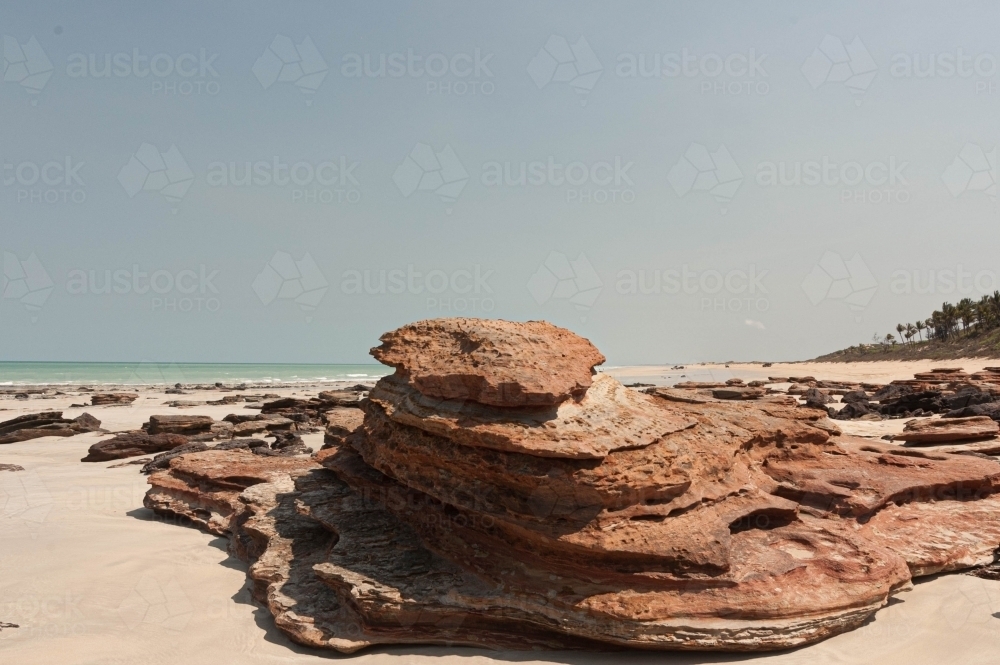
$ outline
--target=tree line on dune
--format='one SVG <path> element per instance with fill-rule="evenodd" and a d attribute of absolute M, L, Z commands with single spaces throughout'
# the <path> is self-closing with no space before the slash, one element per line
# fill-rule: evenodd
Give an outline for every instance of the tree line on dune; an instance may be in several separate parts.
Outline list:
<path fill-rule="evenodd" d="M 898 323 L 895 328 L 895 335 L 890 332 L 883 337 L 878 334 L 873 335 L 873 343 L 859 345 L 848 349 L 862 352 L 883 350 L 888 347 L 900 344 L 909 346 L 913 345 L 956 341 L 963 338 L 974 336 L 1000 328 L 1000 291 L 994 291 L 992 295 L 983 295 L 977 302 L 967 297 L 954 304 L 945 301 L 939 310 L 933 311 L 930 317 L 913 322 Z"/>

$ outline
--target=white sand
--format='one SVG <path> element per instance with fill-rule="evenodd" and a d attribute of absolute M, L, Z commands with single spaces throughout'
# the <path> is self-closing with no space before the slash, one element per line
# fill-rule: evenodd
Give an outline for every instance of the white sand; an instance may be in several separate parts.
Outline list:
<path fill-rule="evenodd" d="M 321 663 L 337 658 L 333 653 L 313 652 L 289 643 L 273 626 L 270 615 L 250 602 L 243 564 L 227 555 L 225 540 L 157 518 L 141 506 L 146 484 L 137 467 L 107 468 L 111 463 L 82 464 L 78 461 L 102 434 L 87 434 L 67 439 L 52 437 L 0 446 L 0 462 L 23 465 L 24 472 L 0 472 L 0 621 L 17 623 L 22 627 L 0 631 L 0 663 L 15 665 L 54 664 L 197 665 Z M 948 575 L 917 584 L 863 628 L 793 652 L 756 656 L 753 662 L 790 664 L 875 663 L 910 665 L 959 662 L 965 665 L 1000 663 L 1000 584 L 963 575 Z M 351 657 L 352 662 L 409 665 L 446 659 L 452 665 L 515 661 L 527 663 L 707 663 L 744 661 L 749 656 L 739 654 L 506 652 L 443 648 L 374 649 Z M 173 396 L 146 393 L 135 406 L 86 408 L 112 430 L 136 428 L 153 413 L 207 414 L 217 418 L 242 410 L 242 405 L 200 407 L 180 411 L 159 406 L 168 399 L 216 399 L 219 393 Z M 50 400 L 0 400 L 0 421 L 30 411 L 64 408 L 78 397 Z M 812 373 L 819 378 L 848 378 L 826 370 L 839 365 L 769 367 L 770 375 Z M 734 375 L 752 378 L 743 368 L 733 365 Z M 313 434 L 306 441 L 316 447 L 321 435 Z M 71 418 L 85 409 L 66 409 Z"/>
<path fill-rule="evenodd" d="M 886 383 L 894 379 L 912 378 L 914 373 L 929 371 L 934 368 L 961 368 L 970 373 L 981 370 L 984 366 L 1000 366 L 1000 360 L 978 359 L 940 360 L 923 360 L 896 362 L 892 361 L 880 361 L 856 363 L 806 362 L 794 363 L 776 363 L 766 368 L 760 363 L 703 363 L 687 365 L 681 370 L 674 370 L 667 366 L 630 366 L 608 367 L 603 371 L 625 382 L 638 381 L 665 385 L 685 381 L 724 381 L 731 378 L 741 378 L 746 381 L 765 380 L 769 377 L 812 376 L 818 379 L 863 381 L 877 383 Z"/>

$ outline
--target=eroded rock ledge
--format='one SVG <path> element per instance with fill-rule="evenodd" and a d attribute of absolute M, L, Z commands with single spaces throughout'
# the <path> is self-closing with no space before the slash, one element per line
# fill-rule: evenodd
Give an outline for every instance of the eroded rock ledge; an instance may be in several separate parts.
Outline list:
<path fill-rule="evenodd" d="M 273 613 L 277 627 L 301 644 L 350 652 L 375 644 L 457 644 L 504 648 L 621 648 L 759 651 L 803 645 L 857 627 L 919 576 L 991 563 L 1000 541 L 1000 464 L 990 458 L 930 451 L 842 436 L 822 411 L 762 400 L 678 399 L 671 391 L 644 395 L 592 370 L 604 358 L 584 339 L 546 323 L 441 319 L 413 324 L 387 334 L 372 355 L 397 368 L 363 402 L 364 419 L 340 422 L 323 450 L 313 457 L 260 456 L 243 450 L 210 450 L 178 456 L 151 476 L 146 505 L 161 513 L 187 516 L 205 529 L 230 537 L 232 551 L 249 562 L 255 596 Z"/>

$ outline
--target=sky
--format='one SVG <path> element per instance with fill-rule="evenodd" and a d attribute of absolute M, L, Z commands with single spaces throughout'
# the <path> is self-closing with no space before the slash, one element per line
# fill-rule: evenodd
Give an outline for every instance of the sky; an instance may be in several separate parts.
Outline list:
<path fill-rule="evenodd" d="M 941 304 L 1000 290 L 996 150 L 1000 137 L 1000 51 L 992 28 L 1000 19 L 1000 5 L 988 3 L 656 2 L 304 2 L 6 2 L 0 8 L 5 73 L 0 88 L 0 249 L 3 254 L 0 360 L 365 363 L 380 334 L 413 320 L 456 315 L 555 322 L 593 340 L 613 365 L 808 358 L 893 332 L 897 323 L 926 318 Z"/>

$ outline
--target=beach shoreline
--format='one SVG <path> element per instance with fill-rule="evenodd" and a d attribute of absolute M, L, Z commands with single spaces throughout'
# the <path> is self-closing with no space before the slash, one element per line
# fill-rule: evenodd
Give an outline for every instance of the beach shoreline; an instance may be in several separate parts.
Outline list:
<path fill-rule="evenodd" d="M 67 438 L 48 437 L 0 446 L 0 462 L 24 467 L 23 473 L 0 473 L 0 492 L 6 500 L 0 511 L 0 570 L 13 572 L 0 577 L 0 621 L 20 625 L 0 632 L 0 660 L 28 665 L 56 662 L 71 665 L 90 663 L 255 663 L 266 665 L 330 662 L 330 654 L 296 646 L 277 630 L 269 613 L 256 604 L 247 592 L 246 565 L 227 554 L 227 540 L 155 515 L 142 505 L 147 483 L 135 465 L 109 469 L 115 462 L 80 463 L 90 445 L 110 435 L 94 431 Z M 890 665 L 914 665 L 947 662 L 959 654 L 965 664 L 993 663 L 1000 648 L 1000 633 L 995 627 L 1000 607 L 1000 583 L 958 573 L 921 580 L 860 628 L 797 650 L 756 655 L 753 662 L 779 665 L 876 661 Z M 206 415 L 219 420 L 232 413 L 256 413 L 259 403 L 208 404 L 226 395 L 310 398 L 331 387 L 353 385 L 348 381 L 287 386 L 183 387 L 184 395 L 166 394 L 163 386 L 116 385 L 139 396 L 130 406 L 75 406 L 86 401 L 90 391 L 44 389 L 19 399 L 8 391 L 0 393 L 0 421 L 39 411 L 61 410 L 67 419 L 88 413 L 98 418 L 107 432 L 136 430 L 154 414 Z M 609 367 L 602 370 L 620 380 L 667 385 L 688 380 L 801 376 L 809 373 L 819 379 L 884 382 L 943 365 L 974 371 L 991 362 L 966 360 L 949 362 L 863 363 L 775 363 L 766 368 L 754 363 L 710 363 L 675 369 L 667 366 Z M 516 661 L 589 665 L 605 661 L 607 654 L 584 652 L 507 652 L 445 647 L 370 648 L 353 657 L 360 662 L 408 665 L 433 661 L 452 665 Z M 616 662 L 690 664 L 746 661 L 748 653 L 616 652 Z M 902 429 L 903 419 L 874 422 L 836 421 L 845 433 L 877 439 Z M 303 435 L 304 442 L 317 451 L 322 444 L 322 431 Z M 167 404 L 177 401 L 201 403 L 180 408 Z"/>

